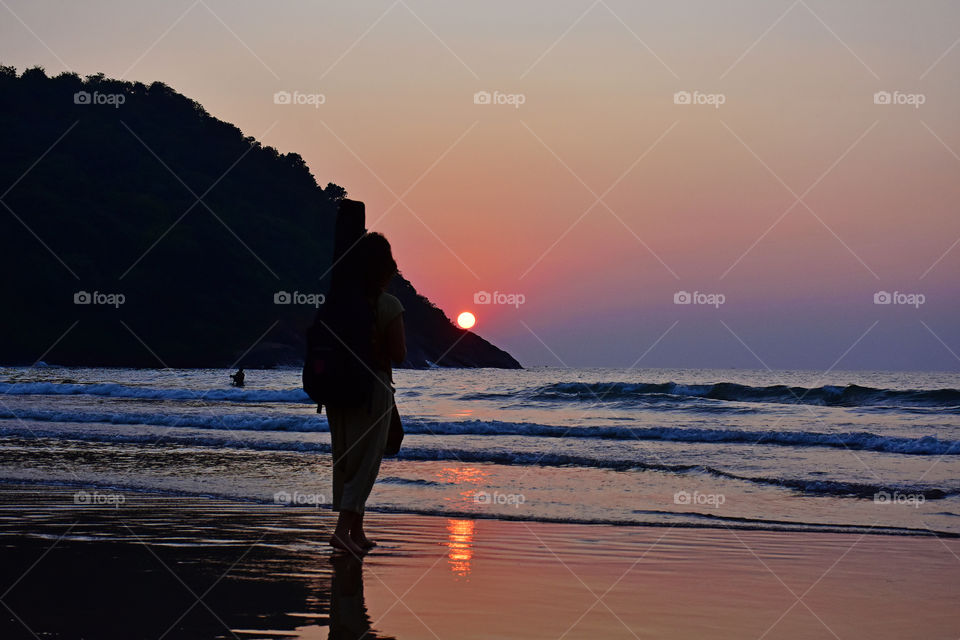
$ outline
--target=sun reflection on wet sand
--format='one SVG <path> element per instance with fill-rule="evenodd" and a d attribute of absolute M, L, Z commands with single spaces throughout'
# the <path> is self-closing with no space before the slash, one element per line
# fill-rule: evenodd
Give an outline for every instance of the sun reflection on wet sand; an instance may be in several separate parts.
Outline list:
<path fill-rule="evenodd" d="M 452 572 L 458 579 L 462 578 L 467 579 L 471 571 L 471 563 L 473 556 L 473 541 L 476 523 L 473 519 L 451 519 L 447 519 L 447 526 L 448 538 L 445 544 L 448 550 L 448 563 Z M 437 478 L 446 483 L 454 486 L 465 485 L 452 500 L 456 502 L 468 503 L 473 501 L 476 491 L 475 485 L 481 485 L 490 473 L 482 468 L 466 467 L 446 467 L 436 474 Z"/>
<path fill-rule="evenodd" d="M 453 574 L 459 578 L 468 578 L 471 570 L 471 563 L 473 556 L 473 541 L 476 521 L 467 519 L 448 519 L 447 525 L 448 537 L 446 544 L 448 548 L 448 563 Z"/>

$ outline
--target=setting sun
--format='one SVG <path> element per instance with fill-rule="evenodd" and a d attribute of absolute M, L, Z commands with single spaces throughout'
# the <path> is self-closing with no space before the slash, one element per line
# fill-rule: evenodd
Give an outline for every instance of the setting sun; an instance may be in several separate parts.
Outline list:
<path fill-rule="evenodd" d="M 474 315 L 470 312 L 466 311 L 460 314 L 457 318 L 457 322 L 458 326 L 464 329 L 470 329 L 475 325 L 476 319 Z"/>

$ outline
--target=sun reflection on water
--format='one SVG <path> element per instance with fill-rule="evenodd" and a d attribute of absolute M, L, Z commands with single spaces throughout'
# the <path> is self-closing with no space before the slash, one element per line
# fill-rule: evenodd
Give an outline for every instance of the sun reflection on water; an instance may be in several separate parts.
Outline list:
<path fill-rule="evenodd" d="M 446 467 L 436 474 L 437 478 L 444 482 L 455 485 L 464 484 L 480 484 L 486 477 L 490 475 L 489 471 L 476 467 L 466 467 Z"/>

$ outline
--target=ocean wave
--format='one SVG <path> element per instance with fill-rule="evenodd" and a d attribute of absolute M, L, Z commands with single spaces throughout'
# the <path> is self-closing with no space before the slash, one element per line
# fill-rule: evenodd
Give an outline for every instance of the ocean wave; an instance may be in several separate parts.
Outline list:
<path fill-rule="evenodd" d="M 857 385 L 808 387 L 777 385 L 756 387 L 729 382 L 706 384 L 683 384 L 672 382 L 658 383 L 596 382 L 590 383 L 564 382 L 551 384 L 528 390 L 525 395 L 533 400 L 570 400 L 590 402 L 609 402 L 635 399 L 675 401 L 679 399 L 702 399 L 741 402 L 755 402 L 850 407 L 871 406 L 960 408 L 960 389 L 901 390 L 872 388 Z"/>
<path fill-rule="evenodd" d="M 490 436 L 513 436 L 677 442 L 711 444 L 738 444 L 772 446 L 843 448 L 852 450 L 911 455 L 960 455 L 960 441 L 941 439 L 933 435 L 914 438 L 878 435 L 868 432 L 829 433 L 798 431 L 769 431 L 672 427 L 578 426 L 567 427 L 534 423 L 474 420 L 447 422 L 406 418 L 404 424 L 407 434 L 448 436 L 465 435 Z M 234 413 L 188 414 L 37 410 L 27 409 L 14 411 L 0 408 L 0 418 L 50 422 L 90 424 L 141 425 L 204 429 L 223 429 L 237 431 L 327 432 L 329 427 L 325 417 L 314 414 L 246 414 Z"/>
<path fill-rule="evenodd" d="M 252 431 L 324 432 L 328 430 L 327 419 L 314 414 L 256 414 L 224 413 L 213 410 L 209 413 L 146 413 L 124 412 L 71 411 L 20 409 L 16 410 L 0 409 L 0 419 L 12 419 L 48 422 L 88 424 L 141 425 L 204 429 L 218 429 Z"/>
<path fill-rule="evenodd" d="M 446 486 L 445 483 L 419 478 L 406 478 L 393 476 L 377 477 L 377 483 L 414 486 L 420 486 L 441 487 Z"/>
<path fill-rule="evenodd" d="M 563 401 L 624 403 L 630 405 L 640 403 L 653 407 L 661 404 L 691 406 L 691 401 L 697 401 L 696 410 L 705 412 L 718 411 L 755 412 L 749 407 L 724 407 L 707 401 L 814 405 L 846 407 L 924 409 L 960 411 L 960 389 L 919 389 L 907 390 L 883 389 L 856 385 L 808 387 L 779 385 L 751 386 L 728 382 L 707 384 L 601 382 L 562 382 L 512 391 L 496 392 L 472 392 L 459 396 L 464 401 Z M 151 400 L 189 400 L 245 402 L 311 403 L 301 388 L 277 389 L 214 388 L 210 389 L 163 388 L 112 383 L 0 382 L 0 395 L 84 395 Z M 408 394 L 418 394 L 414 389 Z"/>
<path fill-rule="evenodd" d="M 264 389 L 224 388 L 220 389 L 195 390 L 180 388 L 160 388 L 124 385 L 113 383 L 84 384 L 44 382 L 25 382 L 23 383 L 0 383 L 0 394 L 21 395 L 87 395 L 107 397 L 160 400 L 164 399 L 179 400 L 229 401 L 238 402 L 270 402 L 307 403 L 311 402 L 305 392 L 301 388 L 272 390 Z"/>
<path fill-rule="evenodd" d="M 675 474 L 695 474 L 767 486 L 776 486 L 814 496 L 872 498 L 882 493 L 921 496 L 930 501 L 960 494 L 960 487 L 933 487 L 928 485 L 882 484 L 790 477 L 750 476 L 737 474 L 723 469 L 694 464 L 669 464 L 561 453 L 522 452 L 499 449 L 464 449 L 405 446 L 394 459 L 413 461 L 454 461 L 464 463 L 489 463 L 510 466 L 551 467 L 582 467 L 620 471 L 658 471 Z M 328 442 L 277 440 L 265 440 L 233 435 L 218 436 L 171 433 L 159 438 L 154 434 L 108 434 L 84 431 L 68 432 L 16 426 L 0 428 L 0 436 L 15 436 L 34 444 L 38 438 L 112 444 L 147 444 L 153 446 L 159 443 L 189 447 L 227 448 L 262 451 L 282 451 L 329 454 L 332 448 Z"/>

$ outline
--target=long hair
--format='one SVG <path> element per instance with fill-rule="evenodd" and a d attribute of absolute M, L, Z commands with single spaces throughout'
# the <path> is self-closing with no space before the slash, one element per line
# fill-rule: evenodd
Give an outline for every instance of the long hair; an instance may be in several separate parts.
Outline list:
<path fill-rule="evenodd" d="M 383 288 L 397 272 L 397 265 L 392 255 L 390 244 L 382 234 L 375 232 L 367 232 L 344 255 L 332 281 L 330 291 L 323 309 L 318 314 L 318 318 L 323 316 L 339 339 L 363 360 L 368 359 L 375 332 L 375 310 L 376 301 Z"/>
<path fill-rule="evenodd" d="M 391 247 L 387 239 L 379 232 L 368 232 L 360 239 L 355 248 L 359 262 L 358 274 L 359 280 L 357 284 L 364 295 L 369 299 L 375 299 L 390 280 L 398 271 L 397 265 L 392 255 Z"/>

